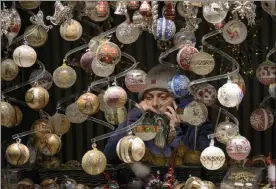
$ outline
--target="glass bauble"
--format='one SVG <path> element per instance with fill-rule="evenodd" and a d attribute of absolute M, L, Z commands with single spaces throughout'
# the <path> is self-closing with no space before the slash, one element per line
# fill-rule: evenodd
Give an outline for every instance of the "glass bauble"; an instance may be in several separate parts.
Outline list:
<path fill-rule="evenodd" d="M 90 40 L 88 45 L 89 47 L 89 51 L 95 53 L 96 56 L 96 52 L 100 44 L 100 41 L 97 41 L 101 39 L 100 38 L 96 36 L 97 37 L 94 37 Z"/>
<path fill-rule="evenodd" d="M 16 64 L 20 67 L 30 67 L 35 64 L 35 63 L 37 59 L 37 55 L 34 49 L 31 47 L 27 45 L 21 45 L 14 50 L 13 55 L 13 59 Z"/>
<path fill-rule="evenodd" d="M 46 89 L 47 90 L 49 90 L 51 87 L 53 82 L 53 78 L 51 74 L 52 73 L 50 73 L 46 70 L 45 70 L 42 76 L 43 77 L 41 77 L 37 80 L 36 81 L 31 83 L 30 85 L 33 87 L 37 85 Z M 38 76 L 42 71 L 41 69 L 37 69 L 33 71 L 30 76 L 29 79 L 32 79 Z"/>
<path fill-rule="evenodd" d="M 222 30 L 223 32 L 223 37 L 225 40 L 227 42 L 231 44 L 239 44 L 243 42 L 246 39 L 247 35 L 247 29 L 246 25 L 242 22 L 238 20 L 233 20 L 231 21 L 230 21 L 224 26 Z"/>
<path fill-rule="evenodd" d="M 176 75 L 169 79 L 168 84 L 168 90 L 170 94 L 176 98 L 179 98 L 184 96 L 188 94 L 188 86 L 190 82 L 190 80 L 184 75 Z"/>
<path fill-rule="evenodd" d="M 5 9 L 7 10 L 7 14 L 6 17 L 10 20 L 6 23 L 3 24 L 7 24 L 8 22 L 8 25 L 5 25 L 4 28 L 4 33 L 8 40 L 9 45 L 10 45 L 15 37 L 16 37 L 20 30 L 21 26 L 21 19 L 19 14 L 15 8 L 10 8 L 12 9 Z"/>
<path fill-rule="evenodd" d="M 259 108 L 255 110 L 254 110 L 251 115 L 250 118 L 250 123 L 253 128 L 258 131 L 264 131 L 268 129 L 272 126 L 274 121 L 274 117 L 272 113 L 269 109 Z"/>
<path fill-rule="evenodd" d="M 181 49 L 179 51 L 177 55 L 177 62 L 181 69 L 186 70 L 190 70 L 190 62 L 193 56 L 198 53 L 198 50 L 194 47 L 190 45 L 187 45 L 185 46 Z"/>
<path fill-rule="evenodd" d="M 215 88 L 211 85 L 207 83 L 200 83 L 202 84 L 195 85 L 191 88 L 195 91 L 196 94 L 195 99 L 203 103 L 207 106 L 211 106 L 216 102 L 217 96 L 217 92 Z"/>
<path fill-rule="evenodd" d="M 13 106 L 15 113 L 14 126 L 18 126 L 21 122 L 23 118 L 23 114 L 19 107 L 15 105 L 13 105 Z"/>
<path fill-rule="evenodd" d="M 177 3 L 172 3 L 172 2 L 167 4 L 163 7 L 162 11 L 162 15 L 167 19 L 170 20 L 174 20 L 176 16 L 175 4 Z"/>
<path fill-rule="evenodd" d="M 134 24 L 141 24 L 144 20 L 144 19 L 140 12 L 138 10 L 134 12 L 132 18 Z"/>
<path fill-rule="evenodd" d="M 12 127 L 14 126 L 15 112 L 14 108 L 13 107 L 10 103 L 2 101 L 1 104 L 1 126 Z"/>
<path fill-rule="evenodd" d="M 61 180 L 60 187 L 62 189 L 76 189 L 77 185 L 77 182 L 76 181 L 72 179 L 67 177 L 67 178 L 62 181 Z"/>
<path fill-rule="evenodd" d="M 77 75 L 74 69 L 69 66 L 68 66 L 65 64 L 63 64 L 63 65 L 59 67 L 54 71 L 53 76 L 53 80 L 56 85 L 60 88 L 68 88 L 72 86 L 73 86 L 76 81 L 77 77 Z"/>
<path fill-rule="evenodd" d="M 33 109 L 41 109 L 45 107 L 48 104 L 49 100 L 49 94 L 47 90 L 39 86 L 37 87 L 33 87 L 26 92 L 25 96 L 25 100 L 28 106 Z"/>
<path fill-rule="evenodd" d="M 200 159 L 201 162 L 204 167 L 209 170 L 216 170 L 220 168 L 224 165 L 225 159 L 225 155 L 223 151 L 219 148 L 214 146 L 215 145 L 210 145 L 209 147 L 205 148 L 201 154 Z"/>
<path fill-rule="evenodd" d="M 99 101 L 98 97 L 95 94 L 88 92 L 83 94 L 78 98 L 77 103 L 78 107 L 81 113 L 88 115 L 96 114 L 99 109 Z"/>
<path fill-rule="evenodd" d="M 240 87 L 236 84 L 228 81 L 228 82 L 221 87 L 219 88 L 218 93 L 218 99 L 221 105 L 225 106 L 226 107 L 234 107 L 240 104 L 243 98 L 243 93 Z"/>
<path fill-rule="evenodd" d="M 96 5 L 96 15 L 99 17 L 106 17 L 108 14 L 109 10 L 109 6 L 108 2 L 102 1 L 98 1 Z"/>
<path fill-rule="evenodd" d="M 178 32 L 174 35 L 173 42 L 175 46 L 186 44 L 191 44 L 189 45 L 195 46 L 196 42 L 196 38 L 194 33 L 192 32 L 180 31 Z"/>
<path fill-rule="evenodd" d="M 83 29 L 80 23 L 77 21 L 73 19 L 71 19 L 62 23 L 60 27 L 60 34 L 63 39 L 69 41 L 73 41 L 77 40 L 81 37 L 83 30 Z"/>
<path fill-rule="evenodd" d="M 104 101 L 103 98 L 105 91 L 102 91 L 98 96 L 99 102 L 100 104 L 99 109 L 104 112 L 108 109 L 111 108 L 107 106 Z"/>
<path fill-rule="evenodd" d="M 51 132 L 52 130 L 52 122 L 51 124 L 50 120 L 46 119 L 39 119 L 35 121 L 32 125 L 32 129 L 35 130 L 40 130 L 39 132 L 35 132 L 34 135 L 38 138 L 40 138 L 46 134 Z"/>
<path fill-rule="evenodd" d="M 19 4 L 25 9 L 29 10 L 36 9 L 41 3 L 41 1 L 19 1 Z"/>
<path fill-rule="evenodd" d="M 191 59 L 190 64 L 190 70 L 194 72 L 195 74 L 199 75 L 204 76 L 212 72 L 215 66 L 215 61 L 213 57 L 209 54 L 205 52 L 201 51 L 199 53 L 194 55 Z"/>
<path fill-rule="evenodd" d="M 89 1 L 87 1 L 85 2 L 86 6 L 85 12 L 88 17 L 92 20 L 96 22 L 101 22 L 105 20 L 109 17 L 110 13 L 110 9 L 109 7 L 105 7 L 107 8 L 102 12 L 106 11 L 105 16 L 103 16 L 103 14 L 100 16 L 98 16 L 98 14 L 96 10 L 97 2 Z M 107 4 L 104 6 L 108 6 Z"/>
<path fill-rule="evenodd" d="M 136 25 L 127 21 L 122 23 L 118 26 L 117 27 L 116 32 L 116 36 L 119 41 L 120 42 L 124 44 L 130 44 L 136 42 L 139 37 L 141 32 L 139 27 L 135 26 Z"/>
<path fill-rule="evenodd" d="M 10 81 L 14 79 L 15 79 L 18 74 L 19 69 L 18 68 L 18 67 L 13 60 L 14 59 L 6 59 L 1 62 L 1 77 L 3 80 Z"/>
<path fill-rule="evenodd" d="M 197 7 L 190 4 L 190 1 L 188 4 L 188 1 L 179 1 L 177 4 L 176 8 L 178 13 L 179 13 L 179 15 L 185 18 L 193 17 L 197 15 L 198 11 L 198 8 Z"/>
<path fill-rule="evenodd" d="M 127 3 L 127 7 L 132 10 L 140 8 L 139 7 L 139 2 L 137 1 L 128 1 Z"/>
<path fill-rule="evenodd" d="M 106 119 L 108 123 L 110 123 L 114 125 L 118 125 L 125 121 L 127 116 L 127 111 L 125 107 L 120 107 L 122 108 L 110 108 L 106 109 L 104 115 L 105 115 L 105 119 Z"/>
<path fill-rule="evenodd" d="M 274 1 L 261 1 L 261 5 L 263 9 L 264 10 L 269 14 L 273 16 L 276 16 L 276 6 Z"/>
<path fill-rule="evenodd" d="M 150 13 L 151 9 L 151 7 L 148 1 L 143 1 L 140 6 L 139 9 L 140 14 L 144 16 L 145 16 Z"/>
<path fill-rule="evenodd" d="M 105 64 L 114 65 L 118 63 L 120 61 L 121 57 L 121 51 L 119 47 L 114 43 L 110 42 L 103 42 L 98 48 L 96 52 L 96 58 L 98 62 L 105 65 Z"/>
<path fill-rule="evenodd" d="M 12 144 L 7 148 L 6 153 L 6 158 L 9 163 L 14 166 L 18 166 L 23 165 L 28 162 L 30 155 L 29 149 L 23 144 L 19 143 L 21 142 L 17 142 Z"/>
<path fill-rule="evenodd" d="M 146 76 L 147 74 L 142 70 L 138 69 L 135 69 L 128 72 L 125 77 L 125 84 L 128 90 L 132 92 L 138 93 L 144 89 L 145 89 L 146 85 Z"/>
<path fill-rule="evenodd" d="M 117 144 L 116 150 L 117 154 L 120 159 L 121 160 L 126 163 L 133 163 L 141 160 L 143 157 L 145 153 L 145 145 L 143 141 L 138 137 L 134 136 L 126 136 L 122 138 L 121 138 Z"/>
<path fill-rule="evenodd" d="M 269 85 L 269 89 L 268 90 L 271 97 L 276 98 L 276 83 L 273 83 Z"/>
<path fill-rule="evenodd" d="M 96 75 L 100 77 L 106 77 L 110 75 L 114 72 L 115 68 L 115 65 L 104 65 L 98 62 L 96 58 L 94 58 L 94 59 L 91 66 L 93 71 L 95 74 Z"/>
<path fill-rule="evenodd" d="M 80 65 L 81 67 L 84 71 L 92 74 L 93 72 L 92 67 L 91 67 L 93 59 L 95 58 L 96 54 L 97 53 L 89 51 L 84 54 L 82 56 L 80 60 Z"/>
<path fill-rule="evenodd" d="M 226 17 L 228 12 L 228 3 L 226 2 L 210 2 L 203 6 L 203 16 L 207 22 L 214 24 L 222 22 Z"/>
<path fill-rule="evenodd" d="M 65 113 L 66 116 L 71 123 L 82 123 L 87 120 L 88 116 L 89 115 L 86 115 L 80 112 L 78 107 L 77 103 L 73 103 L 68 106 L 67 107 Z"/>
<path fill-rule="evenodd" d="M 33 47 L 39 47 L 44 45 L 48 38 L 48 34 L 44 27 L 36 25 L 30 25 L 25 29 L 24 36 L 28 44 L 29 45 Z"/>
<path fill-rule="evenodd" d="M 176 31 L 176 27 L 174 22 L 163 17 L 158 19 L 156 25 L 157 26 L 153 25 L 153 33 L 156 39 L 159 40 L 170 40 L 174 35 Z"/>
<path fill-rule="evenodd" d="M 40 188 L 43 189 L 60 189 L 60 188 L 56 181 L 52 179 L 47 179 L 43 180 L 40 184 Z"/>
<path fill-rule="evenodd" d="M 126 91 L 122 88 L 118 86 L 111 86 L 113 87 L 109 87 L 106 91 L 103 98 L 104 98 L 104 103 L 105 101 L 106 105 L 112 108 L 120 108 L 124 106 L 127 100 L 127 96 Z"/>
<path fill-rule="evenodd" d="M 238 135 L 239 131 L 239 129 L 237 125 L 233 123 L 228 121 L 225 121 L 218 124 L 215 129 L 215 133 L 218 134 L 216 138 L 219 142 L 225 144 L 232 138 Z"/>
<path fill-rule="evenodd" d="M 245 137 L 241 136 L 236 136 L 227 142 L 226 146 L 226 150 L 228 154 L 232 159 L 237 160 L 242 160 L 246 158 L 249 154 L 251 150 L 251 146 L 250 143 Z"/>
<path fill-rule="evenodd" d="M 61 148 L 62 144 L 61 139 L 55 134 L 47 133 L 39 139 L 38 144 L 37 143 L 39 151 L 45 155 L 46 156 L 52 156 L 59 152 Z"/>
<path fill-rule="evenodd" d="M 231 76 L 230 79 L 232 82 L 233 83 L 237 84 L 241 89 L 244 95 L 246 91 L 246 89 L 245 82 L 243 78 L 240 74 L 236 74 L 238 75 Z"/>
<path fill-rule="evenodd" d="M 56 113 L 51 117 L 52 130 L 54 134 L 58 135 L 62 135 L 66 133 L 70 130 L 71 124 L 67 117 L 64 114 Z"/>
<path fill-rule="evenodd" d="M 166 145 L 166 140 L 165 135 L 163 131 L 165 130 L 161 129 L 160 129 L 156 135 L 154 139 L 154 144 L 157 148 L 161 149 L 165 149 L 164 148 Z"/>
<path fill-rule="evenodd" d="M 259 65 L 256 71 L 256 76 L 259 81 L 263 84 L 265 85 L 269 85 L 275 82 L 276 76 L 276 64 L 270 61 L 266 61 Z"/>
<path fill-rule="evenodd" d="M 91 175 L 96 175 L 100 174 L 105 170 L 107 162 L 107 160 L 104 154 L 96 148 L 93 147 L 93 149 L 85 153 L 83 157 L 82 158 L 82 167 L 86 173 L 87 173 Z"/>

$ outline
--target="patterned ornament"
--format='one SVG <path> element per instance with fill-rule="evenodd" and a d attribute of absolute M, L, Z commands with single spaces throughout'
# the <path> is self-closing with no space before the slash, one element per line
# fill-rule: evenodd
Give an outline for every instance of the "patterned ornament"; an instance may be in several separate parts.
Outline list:
<path fill-rule="evenodd" d="M 1 77 L 3 80 L 10 81 L 14 79 L 15 79 L 18 74 L 19 69 L 18 68 L 18 67 L 13 60 L 14 59 L 4 59 L 1 63 Z"/>
<path fill-rule="evenodd" d="M 271 1 L 263 1 L 262 0 L 261 5 L 263 9 L 264 10 L 269 14 L 273 16 L 276 16 L 276 7 L 275 2 Z"/>
<path fill-rule="evenodd" d="M 211 73 L 215 66 L 215 61 L 213 57 L 209 54 L 205 52 L 201 51 L 193 56 L 192 57 L 190 63 L 190 70 L 194 72 L 195 74 L 199 75 L 204 76 L 210 73 Z"/>
<path fill-rule="evenodd" d="M 276 83 L 273 83 L 269 85 L 269 89 L 268 90 L 271 97 L 276 98 Z"/>
<path fill-rule="evenodd" d="M 176 16 L 175 4 L 177 3 L 171 2 L 167 4 L 163 7 L 162 12 L 162 14 L 166 19 L 170 20 L 174 20 Z"/>
<path fill-rule="evenodd" d="M 231 20 L 233 21 L 229 21 L 223 28 L 222 31 L 223 37 L 225 40 L 227 42 L 231 44 L 239 44 L 243 42 L 246 39 L 248 31 L 247 32 L 247 28 L 244 23 L 238 20 Z"/>
<path fill-rule="evenodd" d="M 126 91 L 122 88 L 118 86 L 111 86 L 113 87 L 109 87 L 106 91 L 103 98 L 106 105 L 112 108 L 120 108 L 124 106 L 127 100 L 127 96 Z"/>
<path fill-rule="evenodd" d="M 195 91 L 196 95 L 194 98 L 199 101 L 203 103 L 207 106 L 212 106 L 215 102 L 217 98 L 217 92 L 215 88 L 211 85 L 207 83 L 200 83 L 202 84 L 195 85 L 193 90 Z"/>
<path fill-rule="evenodd" d="M 134 24 L 142 24 L 144 20 L 142 15 L 138 10 L 134 12 L 132 18 Z"/>
<path fill-rule="evenodd" d="M 107 162 L 105 155 L 95 147 L 93 147 L 93 149 L 85 153 L 85 154 L 82 158 L 82 167 L 86 173 L 87 173 L 91 175 L 96 175 L 100 174 L 105 170 Z"/>
<path fill-rule="evenodd" d="M 92 69 L 95 74 L 96 75 L 100 77 L 106 77 L 110 75 L 114 72 L 115 68 L 115 65 L 104 65 L 98 62 L 98 61 L 95 57 L 94 59 L 91 66 Z"/>
<path fill-rule="evenodd" d="M 119 47 L 114 43 L 110 42 L 105 42 L 99 46 L 96 52 L 96 58 L 99 63 L 106 65 L 106 64 L 113 65 L 117 64 L 120 61 L 121 57 L 121 51 Z"/>
<path fill-rule="evenodd" d="M 98 1 L 96 5 L 96 15 L 99 17 L 106 17 L 109 13 L 108 14 L 109 10 L 109 6 L 108 2 L 102 1 Z"/>
<path fill-rule="evenodd" d="M 19 3 L 21 6 L 22 7 L 25 9 L 29 10 L 36 9 L 41 3 L 41 1 L 19 1 Z"/>
<path fill-rule="evenodd" d="M 92 115 L 96 113 L 99 109 L 99 101 L 98 97 L 95 94 L 88 92 L 83 94 L 78 98 L 77 103 L 78 107 L 81 113 L 88 115 Z"/>
<path fill-rule="evenodd" d="M 254 2 L 248 1 L 236 1 L 232 2 L 232 11 L 231 11 L 233 15 L 236 13 L 238 13 L 241 18 L 244 19 L 244 17 L 246 17 L 248 21 L 248 25 L 253 25 L 255 24 L 256 10 L 256 4 L 255 6 Z"/>
<path fill-rule="evenodd" d="M 160 130 L 160 126 L 158 126 L 151 124 L 151 125 L 148 123 L 142 123 L 142 124 L 137 126 L 133 129 L 133 133 L 138 137 L 144 141 L 148 141 L 154 139 L 159 131 Z"/>
<path fill-rule="evenodd" d="M 239 129 L 237 125 L 231 122 L 227 121 L 223 122 L 222 122 L 216 126 L 215 131 L 216 134 L 219 134 L 216 138 L 219 142 L 225 144 L 232 138 L 238 135 L 239 131 Z"/>
<path fill-rule="evenodd" d="M 40 130 L 39 132 L 35 132 L 34 135 L 36 138 L 40 138 L 47 134 L 48 133 L 52 131 L 52 127 L 53 127 L 51 122 L 49 121 L 51 120 L 45 119 L 38 119 L 40 120 L 36 120 L 32 125 L 32 130 Z"/>
<path fill-rule="evenodd" d="M 268 129 L 272 126 L 274 121 L 274 117 L 272 113 L 269 109 L 259 108 L 253 111 L 250 117 L 250 123 L 253 128 L 258 131 L 264 131 Z"/>
<path fill-rule="evenodd" d="M 232 159 L 237 160 L 242 160 L 246 158 L 249 154 L 251 150 L 251 146 L 250 143 L 245 137 L 241 136 L 236 136 L 227 142 L 226 146 L 226 150 L 228 154 Z"/>
<path fill-rule="evenodd" d="M 223 2 L 219 1 L 217 2 L 211 2 L 205 3 L 207 4 L 203 6 L 203 16 L 207 22 L 214 24 L 222 22 L 226 17 L 227 16 L 229 5 L 228 7 L 228 2 Z"/>
<path fill-rule="evenodd" d="M 52 129 L 54 134 L 58 135 L 62 135 L 66 133 L 70 130 L 71 124 L 69 120 L 64 114 L 56 113 L 51 117 Z"/>
<path fill-rule="evenodd" d="M 37 86 L 37 85 L 44 88 L 44 89 L 49 90 L 51 87 L 53 82 L 53 78 L 51 74 L 52 73 L 50 73 L 46 70 L 45 70 L 42 76 L 43 77 L 41 77 L 37 80 L 36 81 L 31 83 L 30 85 L 33 87 Z M 38 69 L 34 70 L 31 74 L 29 78 L 30 80 L 38 76 L 42 71 L 41 69 Z"/>
<path fill-rule="evenodd" d="M 198 7 L 195 6 L 190 3 L 192 2 L 184 1 L 179 1 L 177 4 L 177 11 L 181 17 L 187 18 L 196 17 L 196 16 L 198 12 Z"/>
<path fill-rule="evenodd" d="M 198 53 L 198 51 L 195 47 L 188 45 L 184 46 L 181 50 L 180 49 L 177 55 L 177 62 L 181 69 L 186 70 L 190 70 L 190 62 L 193 56 Z"/>
<path fill-rule="evenodd" d="M 48 34 L 45 28 L 41 26 L 35 25 L 29 25 L 25 30 L 24 35 L 25 39 L 30 46 L 35 47 L 39 47 L 43 46 L 46 42 L 48 38 Z"/>
<path fill-rule="evenodd" d="M 13 59 L 16 64 L 20 67 L 30 67 L 35 64 L 35 63 L 37 59 L 37 55 L 34 49 L 31 47 L 27 45 L 21 45 L 14 50 L 13 55 Z"/>
<path fill-rule="evenodd" d="M 243 93 L 241 89 L 237 84 L 233 83 L 229 80 L 228 82 L 221 87 L 219 88 L 218 93 L 218 99 L 221 105 L 225 106 L 226 107 L 234 107 L 240 104 L 243 98 Z"/>
<path fill-rule="evenodd" d="M 120 159 L 121 160 L 126 163 L 133 163 L 141 160 L 143 157 L 145 153 L 145 145 L 143 141 L 138 137 L 134 136 L 130 135 L 132 136 L 126 136 L 120 139 L 118 143 L 117 142 L 116 152 L 118 156 Z"/>
<path fill-rule="evenodd" d="M 13 106 L 15 113 L 14 126 L 18 126 L 21 122 L 23 118 L 23 114 L 19 107 L 15 105 L 13 105 Z"/>
<path fill-rule="evenodd" d="M 165 18 L 159 18 L 157 21 L 157 26 L 156 30 L 154 25 L 153 27 L 154 35 L 157 40 L 164 40 L 166 41 L 172 39 L 176 31 L 176 27 L 174 22 Z"/>
<path fill-rule="evenodd" d="M 144 89 L 145 89 L 146 85 L 146 75 L 147 75 L 143 70 L 137 69 L 135 69 L 128 72 L 125 77 L 125 84 L 129 91 L 133 92 L 138 93 Z"/>
<path fill-rule="evenodd" d="M 150 3 L 149 5 L 148 1 L 143 1 L 140 6 L 139 11 L 141 15 L 146 16 L 149 14 L 150 14 L 151 8 Z"/>
<path fill-rule="evenodd" d="M 62 23 L 60 27 L 60 34 L 63 39 L 69 41 L 74 41 L 78 40 L 81 36 L 83 32 L 83 29 L 80 23 L 77 21 L 73 19 L 71 19 Z"/>
<path fill-rule="evenodd" d="M 120 42 L 124 44 L 129 44 L 133 43 L 138 40 L 139 37 L 141 32 L 139 27 L 135 26 L 135 24 L 127 22 L 124 22 L 117 26 L 116 32 L 116 36 L 119 41 Z"/>
<path fill-rule="evenodd" d="M 77 185 L 77 182 L 74 180 L 70 178 L 66 177 L 62 182 L 61 180 L 60 187 L 62 189 L 76 189 Z"/>
<path fill-rule="evenodd" d="M 71 123 L 82 123 L 87 120 L 88 116 L 88 115 L 81 113 L 79 110 L 77 103 L 73 103 L 68 106 L 67 107 L 65 113 L 66 116 Z"/>
<path fill-rule="evenodd" d="M 62 144 L 61 139 L 55 134 L 48 133 L 46 134 L 40 138 L 37 145 L 40 152 L 46 156 L 52 156 L 59 152 L 61 148 Z"/>
<path fill-rule="evenodd" d="M 134 10 L 139 8 L 139 2 L 137 1 L 128 1 L 127 3 L 127 7 L 132 10 Z"/>
<path fill-rule="evenodd" d="M 56 85 L 60 88 L 68 88 L 72 86 L 76 82 L 77 76 L 77 75 L 74 69 L 69 66 L 67 66 L 64 62 L 64 64 L 56 69 L 53 74 L 53 80 Z"/>
<path fill-rule="evenodd" d="M 43 88 L 38 86 L 39 87 L 33 87 L 26 92 L 25 96 L 25 100 L 28 106 L 33 109 L 41 109 L 43 108 L 48 104 L 49 100 L 49 94 L 47 90 Z"/>
<path fill-rule="evenodd" d="M 86 1 L 85 4 L 85 9 L 84 11 L 87 16 L 92 20 L 96 22 L 101 22 L 105 20 L 109 17 L 110 13 L 110 9 L 108 4 L 104 4 L 105 7 L 106 5 L 106 9 L 103 9 L 102 13 L 99 17 L 98 15 L 100 14 L 98 14 L 100 10 L 100 8 L 98 5 L 98 13 L 96 9 L 97 3 L 96 1 Z M 103 16 L 104 15 L 106 16 Z"/>
<path fill-rule="evenodd" d="M 194 46 L 195 46 L 196 42 L 196 40 L 195 36 L 193 32 L 180 31 L 178 32 L 174 35 L 174 37 L 173 42 L 175 46 L 177 46 L 187 44 Z"/>
<path fill-rule="evenodd" d="M 256 71 L 256 76 L 259 81 L 263 84 L 265 85 L 269 85 L 273 83 L 275 83 L 276 75 L 276 64 L 270 61 L 266 61 L 259 65 Z"/>
<path fill-rule="evenodd" d="M 190 80 L 184 75 L 174 75 L 168 82 L 168 90 L 171 95 L 177 98 L 180 98 L 188 94 L 188 86 L 190 82 Z"/>
<path fill-rule="evenodd" d="M 87 51 L 87 52 L 83 54 L 80 60 L 80 65 L 81 67 L 85 72 L 90 73 L 91 73 L 92 75 L 93 71 L 91 66 L 94 58 L 95 58 L 96 54 L 95 52 Z"/>
<path fill-rule="evenodd" d="M 238 75 L 231 76 L 230 79 L 233 83 L 237 84 L 241 89 L 244 95 L 246 91 L 246 89 L 245 82 L 243 78 L 240 74 L 236 74 Z"/>
<path fill-rule="evenodd" d="M 9 163 L 14 166 L 18 166 L 26 164 L 28 162 L 30 155 L 29 149 L 23 144 L 22 145 L 19 141 L 17 142 L 12 144 L 7 148 L 6 153 L 6 158 Z"/>
<path fill-rule="evenodd" d="M 106 109 L 104 113 L 105 117 L 105 119 L 106 119 L 108 123 L 110 123 L 114 125 L 118 125 L 125 121 L 127 116 L 127 111 L 125 107 L 120 107 L 122 108 L 116 108 L 112 109 L 110 108 Z"/>
<path fill-rule="evenodd" d="M 14 122 L 15 116 L 15 111 L 13 107 L 10 103 L 2 101 L 1 104 L 1 126 L 12 127 Z"/>

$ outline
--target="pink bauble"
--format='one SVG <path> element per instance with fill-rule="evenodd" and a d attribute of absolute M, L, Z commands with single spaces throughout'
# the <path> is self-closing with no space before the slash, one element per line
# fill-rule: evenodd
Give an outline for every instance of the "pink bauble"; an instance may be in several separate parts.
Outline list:
<path fill-rule="evenodd" d="M 146 86 L 146 73 L 142 70 L 135 69 L 128 72 L 125 77 L 125 84 L 129 91 L 134 92 L 138 93 L 143 90 Z"/>
<path fill-rule="evenodd" d="M 180 67 L 184 70 L 190 70 L 190 62 L 193 56 L 194 55 L 198 53 L 198 51 L 195 47 L 188 45 L 185 46 L 178 52 L 177 57 L 177 62 Z"/>
<path fill-rule="evenodd" d="M 127 96 L 126 91 L 122 88 L 118 86 L 112 86 L 107 89 L 103 97 L 104 101 L 106 105 L 112 108 L 120 108 L 124 106 L 126 102 L 127 98 Z"/>
<path fill-rule="evenodd" d="M 81 58 L 80 61 L 80 65 L 82 69 L 86 72 L 91 73 L 93 73 L 92 67 L 91 67 L 94 57 L 95 59 L 96 53 L 94 52 L 89 51 L 85 53 L 84 53 Z"/>
<path fill-rule="evenodd" d="M 241 136 L 236 136 L 227 142 L 226 149 L 227 152 L 230 157 L 235 160 L 242 160 L 246 158 L 249 154 L 251 150 L 251 146 L 250 143 L 245 137 Z"/>
<path fill-rule="evenodd" d="M 217 98 L 217 92 L 215 88 L 211 85 L 207 83 L 203 83 L 195 86 L 196 97 L 195 98 L 206 105 L 206 106 L 210 106 L 214 104 Z"/>
<path fill-rule="evenodd" d="M 259 66 L 256 71 L 256 76 L 259 81 L 263 84 L 265 85 L 269 85 L 275 82 L 276 78 L 276 64 L 272 62 L 268 61 L 266 61 L 259 65 Z"/>
<path fill-rule="evenodd" d="M 259 108 L 252 112 L 252 113 L 250 117 L 250 123 L 252 127 L 258 131 L 263 131 L 269 128 L 273 125 L 274 119 L 272 112 L 269 109 Z"/>

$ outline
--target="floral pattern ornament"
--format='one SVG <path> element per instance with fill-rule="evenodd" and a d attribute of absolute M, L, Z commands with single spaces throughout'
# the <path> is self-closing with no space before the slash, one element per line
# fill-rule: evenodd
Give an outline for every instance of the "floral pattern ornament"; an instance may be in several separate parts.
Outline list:
<path fill-rule="evenodd" d="M 177 62 L 181 69 L 182 68 L 184 70 L 190 70 L 190 62 L 192 57 L 199 52 L 195 47 L 188 45 L 185 46 L 178 52 L 177 57 Z"/>

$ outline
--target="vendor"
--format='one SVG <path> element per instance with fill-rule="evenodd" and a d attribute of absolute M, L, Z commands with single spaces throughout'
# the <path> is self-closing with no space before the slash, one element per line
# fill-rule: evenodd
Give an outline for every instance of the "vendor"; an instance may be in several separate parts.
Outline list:
<path fill-rule="evenodd" d="M 141 116 L 142 112 L 139 108 L 143 108 L 144 111 L 149 111 L 156 112 L 157 110 L 162 112 L 168 117 L 170 129 L 168 137 L 169 139 L 166 146 L 163 148 L 157 147 L 154 142 L 154 139 L 149 141 L 144 141 L 147 148 L 146 156 L 148 152 L 157 157 L 162 157 L 170 159 L 172 153 L 179 145 L 184 146 L 190 149 L 194 149 L 195 126 L 190 126 L 186 124 L 181 123 L 180 119 L 176 112 L 177 104 L 174 100 L 173 96 L 167 91 L 168 80 L 176 74 L 176 70 L 172 68 L 161 65 L 157 65 L 148 72 L 147 77 L 147 86 L 144 90 L 139 93 L 139 98 L 142 101 L 139 103 L 140 107 L 134 108 L 128 113 L 127 120 L 119 125 L 117 129 L 123 128 L 133 123 L 138 120 Z M 119 163 L 120 161 L 117 155 L 116 150 L 116 146 L 118 142 L 122 137 L 126 136 L 127 132 L 122 134 L 119 134 L 109 138 L 105 147 L 104 152 L 107 158 L 109 163 Z M 207 136 L 212 133 L 212 126 L 208 123 L 204 123 L 198 128 L 197 135 L 197 139 L 196 150 L 201 151 L 208 147 L 210 142 Z M 161 106 L 165 104 L 169 104 L 165 106 Z"/>

